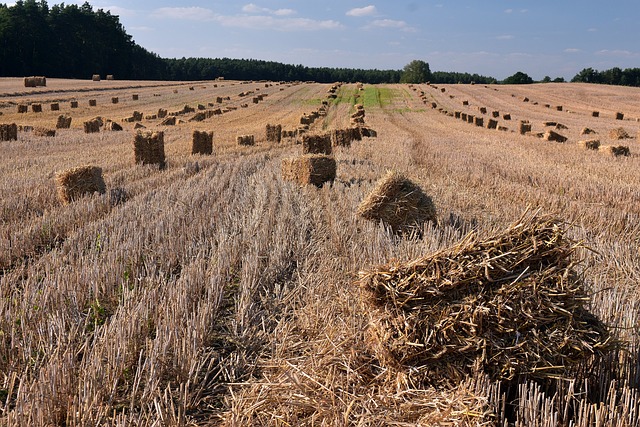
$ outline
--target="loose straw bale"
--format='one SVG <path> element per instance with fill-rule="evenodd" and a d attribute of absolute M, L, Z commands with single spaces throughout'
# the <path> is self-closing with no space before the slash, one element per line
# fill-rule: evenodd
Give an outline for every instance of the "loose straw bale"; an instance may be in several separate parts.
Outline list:
<path fill-rule="evenodd" d="M 14 123 L 10 124 L 0 124 L 0 141 L 6 141 L 17 140 L 18 130 L 18 126 Z"/>
<path fill-rule="evenodd" d="M 28 112 L 28 106 L 23 104 L 19 104 L 18 107 L 18 113 L 23 114 Z"/>
<path fill-rule="evenodd" d="M 598 150 L 600 146 L 600 140 L 594 139 L 590 140 L 582 140 L 578 142 L 578 145 L 582 148 L 590 150 Z"/>
<path fill-rule="evenodd" d="M 57 119 L 56 128 L 59 129 L 66 129 L 70 128 L 72 119 L 71 116 L 65 115 L 59 115 Z"/>
<path fill-rule="evenodd" d="M 160 131 L 156 132 L 144 131 L 139 130 L 135 132 L 133 144 L 134 146 L 134 160 L 136 164 L 158 164 L 162 169 L 166 164 L 164 146 L 164 133 Z"/>
<path fill-rule="evenodd" d="M 87 133 L 96 133 L 100 131 L 101 124 L 100 121 L 99 121 L 95 119 L 91 119 L 93 120 L 85 121 L 83 124 L 84 132 Z"/>
<path fill-rule="evenodd" d="M 96 192 L 103 195 L 106 191 L 106 187 L 102 175 L 102 168 L 94 166 L 82 166 L 60 172 L 55 174 L 55 179 L 58 197 L 63 204 L 67 204 L 84 196 Z"/>
<path fill-rule="evenodd" d="M 199 112 L 189 119 L 189 122 L 197 121 L 196 122 L 204 121 L 207 117 L 206 113 L 202 112 Z"/>
<path fill-rule="evenodd" d="M 97 106 L 97 100 L 95 99 L 90 99 L 89 101 L 89 105 L 90 107 L 94 107 Z"/>
<path fill-rule="evenodd" d="M 567 137 L 566 137 L 551 130 L 547 130 L 544 134 L 544 139 L 548 141 L 558 142 L 562 143 L 567 141 Z"/>
<path fill-rule="evenodd" d="M 236 139 L 237 144 L 243 146 L 251 146 L 255 145 L 255 139 L 254 135 L 238 135 Z"/>
<path fill-rule="evenodd" d="M 51 111 L 59 111 L 60 108 L 59 103 L 53 103 L 49 105 L 51 106 L 50 107 Z"/>
<path fill-rule="evenodd" d="M 331 144 L 331 138 L 330 134 L 322 134 L 320 135 L 305 135 L 302 140 L 303 150 L 303 154 L 321 154 L 330 155 L 332 151 Z"/>
<path fill-rule="evenodd" d="M 266 139 L 268 142 L 279 143 L 281 142 L 282 136 L 282 125 L 279 124 L 277 125 L 266 124 Z"/>
<path fill-rule="evenodd" d="M 474 123 L 475 117 L 476 116 L 468 114 L 467 117 L 467 122 L 470 123 Z"/>
<path fill-rule="evenodd" d="M 437 385 L 455 385 L 469 376 L 487 375 L 491 380 L 517 380 L 527 378 L 541 381 L 566 377 L 584 370 L 593 359 L 604 356 L 621 345 L 611 335 L 604 324 L 587 310 L 590 299 L 572 262 L 579 245 L 567 237 L 563 222 L 551 217 L 527 214 L 497 235 L 482 239 L 472 232 L 455 246 L 410 261 L 381 266 L 359 273 L 364 301 L 373 309 L 374 317 L 369 329 L 369 346 L 384 367 L 411 372 L 417 383 Z"/>
<path fill-rule="evenodd" d="M 615 157 L 622 156 L 630 156 L 630 150 L 628 146 L 600 145 L 598 151 L 603 153 L 603 154 Z"/>
<path fill-rule="evenodd" d="M 623 139 L 627 139 L 631 138 L 631 137 L 625 129 L 621 127 L 613 129 L 609 131 L 609 138 L 618 140 Z"/>
<path fill-rule="evenodd" d="M 56 130 L 42 127 L 34 127 L 33 132 L 35 136 L 46 137 L 55 137 L 56 133 Z"/>
<path fill-rule="evenodd" d="M 624 118 L 624 114 L 620 112 L 617 112 L 616 115 L 616 120 L 623 120 Z"/>
<path fill-rule="evenodd" d="M 299 185 L 307 185 L 311 184 L 320 187 L 327 182 L 334 182 L 336 175 L 337 165 L 335 159 L 332 157 L 320 154 L 308 154 L 300 157 L 283 159 L 281 168 L 283 180 L 297 183 Z"/>
<path fill-rule="evenodd" d="M 33 103 L 35 104 L 31 104 L 32 112 L 37 113 L 43 112 L 42 111 L 42 105 L 39 103 Z"/>
<path fill-rule="evenodd" d="M 460 119 L 461 117 L 461 113 L 460 111 L 456 111 L 454 112 L 454 116 L 456 119 Z"/>
<path fill-rule="evenodd" d="M 92 77 L 92 81 L 97 82 L 101 81 L 101 76 L 98 74 L 93 74 Z"/>
<path fill-rule="evenodd" d="M 461 113 L 460 118 L 461 116 L 461 120 L 466 122 L 467 120 L 467 113 L 463 113 L 465 112 Z"/>
<path fill-rule="evenodd" d="M 394 171 L 390 171 L 379 180 L 373 190 L 360 204 L 357 211 L 359 215 L 368 220 L 382 223 L 392 231 L 397 234 L 417 232 L 419 233 L 424 223 L 429 222 L 437 223 L 436 210 L 433 201 L 420 187 L 400 173 Z"/>
<path fill-rule="evenodd" d="M 192 154 L 196 154 L 211 155 L 213 152 L 213 132 L 200 131 L 194 130 L 193 134 L 192 143 Z"/>
<path fill-rule="evenodd" d="M 522 135 L 524 135 L 532 131 L 532 124 L 526 121 L 521 121 L 519 127 L 519 133 Z"/>

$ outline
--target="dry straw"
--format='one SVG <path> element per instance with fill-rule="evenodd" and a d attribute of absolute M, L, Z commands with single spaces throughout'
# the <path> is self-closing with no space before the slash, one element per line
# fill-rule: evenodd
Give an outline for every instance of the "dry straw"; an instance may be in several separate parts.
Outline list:
<path fill-rule="evenodd" d="M 329 155 L 332 153 L 331 136 L 330 134 L 323 134 L 319 135 L 304 135 L 302 140 L 303 150 L 303 154 L 320 154 Z"/>
<path fill-rule="evenodd" d="M 617 112 L 616 115 L 616 120 L 623 120 L 624 118 L 624 114 L 620 112 Z"/>
<path fill-rule="evenodd" d="M 563 143 L 567 141 L 567 137 L 566 137 L 551 130 L 547 130 L 544 134 L 544 139 L 548 141 L 558 142 Z"/>
<path fill-rule="evenodd" d="M 594 139 L 590 140 L 582 140 L 578 142 L 578 145 L 582 148 L 590 150 L 598 150 L 600 146 L 600 140 Z"/>
<path fill-rule="evenodd" d="M 209 132 L 194 130 L 192 140 L 192 154 L 196 154 L 211 155 L 213 152 L 213 132 Z"/>
<path fill-rule="evenodd" d="M 320 154 L 309 154 L 300 157 L 292 158 L 286 158 L 282 160 L 281 170 L 283 180 L 297 183 L 299 185 L 313 185 L 320 187 L 327 182 L 333 182 L 336 176 L 337 166 L 335 159 L 329 156 Z"/>
<path fill-rule="evenodd" d="M 164 148 L 164 132 L 137 131 L 134 136 L 134 160 L 136 164 L 158 164 L 162 169 L 166 164 Z"/>
<path fill-rule="evenodd" d="M 78 108 L 78 101 L 71 101 L 70 103 L 70 107 L 74 109 L 77 108 Z"/>
<path fill-rule="evenodd" d="M 35 136 L 46 137 L 55 137 L 56 133 L 56 130 L 42 127 L 36 127 L 32 130 Z"/>
<path fill-rule="evenodd" d="M 419 234 L 425 222 L 437 222 L 435 206 L 432 199 L 417 185 L 400 173 L 393 171 L 388 171 L 385 176 L 380 179 L 372 191 L 360 204 L 357 211 L 359 215 L 366 219 L 377 222 L 381 222 L 392 231 L 397 234 L 409 234 L 417 232 Z"/>
<path fill-rule="evenodd" d="M 23 114 L 28 112 L 28 106 L 23 104 L 19 104 L 18 107 L 18 113 Z"/>
<path fill-rule="evenodd" d="M 599 148 L 599 151 L 606 155 L 615 157 L 622 156 L 630 156 L 630 150 L 628 146 L 601 145 Z"/>
<path fill-rule="evenodd" d="M 609 138 L 618 140 L 623 139 L 627 139 L 631 138 L 627 131 L 624 128 L 621 127 L 610 130 L 609 134 Z"/>
<path fill-rule="evenodd" d="M 0 141 L 6 141 L 17 140 L 18 126 L 14 123 L 10 124 L 0 124 Z"/>
<path fill-rule="evenodd" d="M 95 99 L 90 99 L 89 102 L 89 106 L 93 107 L 97 106 L 97 100 Z"/>
<path fill-rule="evenodd" d="M 563 223 L 555 218 L 526 214 L 521 219 L 496 235 L 483 239 L 472 233 L 455 246 L 406 262 L 380 266 L 359 274 L 365 300 L 375 312 L 369 331 L 370 347 L 383 366 L 412 373 L 417 383 L 454 386 L 469 376 L 487 375 L 493 380 L 520 380 L 525 378 L 544 380 L 572 377 L 587 368 L 589 363 L 617 348 L 619 344 L 609 333 L 604 324 L 587 310 L 590 299 L 574 267 L 573 256 L 580 245 L 568 238 Z"/>
<path fill-rule="evenodd" d="M 87 194 L 97 192 L 103 195 L 106 191 L 106 187 L 102 175 L 102 168 L 94 166 L 83 166 L 56 173 L 55 178 L 58 196 L 62 203 L 67 204 Z"/>
<path fill-rule="evenodd" d="M 487 128 L 490 129 L 497 129 L 498 125 L 498 121 L 493 119 L 489 119 L 487 124 Z"/>

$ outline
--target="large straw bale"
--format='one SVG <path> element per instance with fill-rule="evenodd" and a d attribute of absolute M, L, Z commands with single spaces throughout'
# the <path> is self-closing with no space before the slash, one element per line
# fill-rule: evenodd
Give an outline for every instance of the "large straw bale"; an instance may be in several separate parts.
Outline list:
<path fill-rule="evenodd" d="M 330 134 L 322 134 L 318 135 L 304 135 L 302 140 L 303 150 L 303 154 L 322 154 L 329 155 L 332 153 L 331 138 Z"/>
<path fill-rule="evenodd" d="M 171 117 L 167 117 L 159 124 L 166 126 L 172 126 L 176 125 L 176 117 L 174 116 L 169 116 Z"/>
<path fill-rule="evenodd" d="M 519 127 L 519 133 L 522 135 L 524 135 L 532 131 L 532 124 L 526 121 L 521 121 Z"/>
<path fill-rule="evenodd" d="M 50 129 L 43 127 L 41 127 L 37 126 L 39 127 L 34 127 L 33 132 L 34 136 L 47 137 L 55 137 L 56 133 L 56 129 Z"/>
<path fill-rule="evenodd" d="M 320 187 L 327 182 L 334 182 L 336 175 L 337 165 L 334 158 L 323 154 L 309 154 L 299 157 L 282 159 L 282 176 L 284 181 L 291 181 L 301 185 L 307 185 L 311 184 Z"/>
<path fill-rule="evenodd" d="M 101 81 L 101 76 L 98 74 L 93 74 L 92 77 L 92 81 L 97 82 Z"/>
<path fill-rule="evenodd" d="M 119 103 L 119 97 L 112 97 L 111 100 L 112 104 L 116 104 Z"/>
<path fill-rule="evenodd" d="M 558 142 L 562 143 L 567 141 L 567 137 L 566 137 L 551 130 L 547 130 L 544 134 L 544 136 L 543 136 L 545 140 L 550 141 Z"/>
<path fill-rule="evenodd" d="M 82 166 L 56 173 L 55 178 L 58 196 L 62 203 L 67 204 L 85 195 L 96 192 L 103 195 L 106 191 L 106 186 L 102 174 L 102 168 L 94 166 Z"/>
<path fill-rule="evenodd" d="M 627 139 L 631 138 L 631 137 L 625 129 L 621 127 L 613 129 L 609 131 L 609 138 L 618 140 L 623 139 Z"/>
<path fill-rule="evenodd" d="M 616 115 L 616 120 L 623 120 L 624 118 L 624 114 L 620 112 L 617 112 Z"/>
<path fill-rule="evenodd" d="M 50 106 L 51 111 L 59 111 L 60 108 L 59 103 L 51 103 Z"/>
<path fill-rule="evenodd" d="M 18 107 L 18 113 L 23 114 L 28 112 L 28 106 L 24 104 L 19 104 Z"/>
<path fill-rule="evenodd" d="M 369 346 L 384 367 L 410 372 L 417 383 L 454 386 L 469 376 L 487 375 L 492 380 L 521 380 L 526 378 L 543 381 L 556 378 L 572 377 L 585 370 L 593 359 L 604 356 L 619 346 L 602 322 L 587 310 L 590 298 L 574 266 L 573 258 L 580 245 L 568 238 L 562 221 L 550 217 L 527 214 L 503 231 L 483 240 L 473 233 L 454 246 L 416 259 L 377 267 L 359 274 L 364 299 L 373 310 L 374 318 L 369 327 Z"/>
<path fill-rule="evenodd" d="M 423 224 L 427 222 L 437 222 L 436 211 L 433 201 L 420 187 L 400 173 L 394 171 L 390 171 L 379 180 L 371 192 L 361 203 L 358 208 L 358 214 L 366 219 L 378 222 L 382 221 L 385 226 L 390 228 L 393 232 L 399 234 L 416 232 L 420 233 Z"/>
<path fill-rule="evenodd" d="M 592 113 L 592 117 L 597 117 L 595 118 L 599 117 L 599 111 L 593 111 Z"/>
<path fill-rule="evenodd" d="M 581 135 L 585 135 L 598 133 L 592 129 L 586 127 L 581 130 Z"/>
<path fill-rule="evenodd" d="M 193 132 L 192 145 L 192 154 L 196 154 L 211 155 L 213 152 L 213 139 L 214 133 L 210 132 L 194 130 Z"/>
<path fill-rule="evenodd" d="M 254 135 L 238 135 L 236 139 L 236 141 L 238 145 L 247 146 L 251 146 L 255 145 L 255 139 Z"/>
<path fill-rule="evenodd" d="M 498 118 L 500 116 L 500 112 L 498 111 L 492 111 L 492 117 L 494 118 Z"/>
<path fill-rule="evenodd" d="M 335 129 L 330 132 L 331 142 L 332 146 L 337 146 L 350 147 L 352 141 L 357 140 L 361 140 L 363 135 L 359 128 L 348 128 L 344 129 Z"/>
<path fill-rule="evenodd" d="M 10 124 L 0 124 L 0 141 L 6 141 L 17 140 L 18 126 L 14 123 Z"/>
<path fill-rule="evenodd" d="M 109 74 L 110 75 L 106 75 L 106 80 L 114 80 L 114 76 Z"/>
<path fill-rule="evenodd" d="M 136 101 L 139 100 L 139 95 L 137 94 L 132 94 L 132 100 Z"/>
<path fill-rule="evenodd" d="M 87 133 L 96 133 L 100 131 L 101 123 L 101 122 L 95 119 L 91 119 L 93 120 L 85 121 L 83 124 L 84 132 Z"/>
<path fill-rule="evenodd" d="M 123 131 L 123 127 L 119 124 L 110 120 L 108 120 L 105 125 L 105 130 L 112 131 Z"/>
<path fill-rule="evenodd" d="M 71 101 L 70 103 L 70 107 L 73 109 L 78 108 L 78 101 Z"/>
<path fill-rule="evenodd" d="M 630 150 L 628 146 L 600 145 L 598 151 L 603 153 L 603 154 L 615 157 L 622 156 L 630 156 Z"/>
<path fill-rule="evenodd" d="M 33 76 L 31 77 L 25 77 L 24 80 L 24 86 L 27 87 L 35 87 L 46 86 L 46 77 L 42 76 Z"/>
<path fill-rule="evenodd" d="M 89 106 L 93 107 L 97 106 L 97 100 L 95 99 L 90 99 L 89 102 Z"/>
<path fill-rule="evenodd" d="M 594 139 L 590 140 L 582 140 L 578 142 L 578 145 L 582 148 L 590 150 L 598 150 L 600 146 L 600 140 Z"/>
<path fill-rule="evenodd" d="M 494 119 L 489 119 L 487 124 L 487 128 L 490 129 L 497 129 L 498 125 L 498 121 Z"/>
<path fill-rule="evenodd" d="M 511 115 L 509 114 L 504 114 L 503 117 L 504 120 L 511 120 Z"/>
<path fill-rule="evenodd" d="M 479 127 L 483 127 L 484 126 L 484 122 L 483 117 L 475 117 L 474 120 L 474 124 Z"/>
<path fill-rule="evenodd" d="M 136 164 L 158 164 L 162 169 L 166 164 L 164 146 L 164 133 L 160 131 L 156 132 L 137 130 L 134 136 L 134 160 Z"/>
<path fill-rule="evenodd" d="M 168 113 L 166 109 L 159 108 L 157 115 L 158 118 L 162 119 L 166 117 Z"/>
<path fill-rule="evenodd" d="M 269 142 L 280 143 L 282 138 L 282 127 L 280 124 L 276 125 L 267 124 L 266 127 L 266 140 Z"/>
<path fill-rule="evenodd" d="M 35 113 L 38 113 L 42 112 L 42 104 L 38 103 L 35 103 L 31 104 L 32 111 Z"/>

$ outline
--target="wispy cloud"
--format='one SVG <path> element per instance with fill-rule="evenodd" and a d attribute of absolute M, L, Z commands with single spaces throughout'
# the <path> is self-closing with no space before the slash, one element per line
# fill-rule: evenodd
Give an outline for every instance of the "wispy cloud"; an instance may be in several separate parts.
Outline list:
<path fill-rule="evenodd" d="M 291 9 L 275 9 L 275 10 L 267 8 L 257 6 L 256 4 L 251 3 L 242 7 L 242 11 L 248 13 L 265 13 L 278 16 L 290 16 L 296 14 L 295 10 Z"/>
<path fill-rule="evenodd" d="M 151 15 L 155 18 L 164 19 L 185 20 L 207 22 L 216 22 L 223 26 L 228 27 L 263 30 L 286 31 L 308 31 L 329 30 L 342 28 L 343 26 L 340 22 L 332 20 L 316 20 L 305 18 L 301 18 L 283 17 L 280 11 L 273 10 L 270 15 L 224 15 L 218 14 L 209 9 L 197 7 L 163 7 L 155 10 Z M 256 10 L 253 6 L 249 5 L 249 11 Z"/>
<path fill-rule="evenodd" d="M 513 35 L 501 35 L 496 37 L 497 40 L 512 40 L 516 37 Z"/>
<path fill-rule="evenodd" d="M 581 49 L 573 48 L 568 48 L 563 50 L 565 51 L 563 52 L 568 53 L 578 53 L 583 51 Z"/>
<path fill-rule="evenodd" d="M 509 14 L 513 13 L 513 9 L 507 9 L 503 11 L 505 12 L 503 13 Z"/>
<path fill-rule="evenodd" d="M 376 6 L 372 5 L 370 5 L 360 8 L 354 8 L 346 12 L 346 16 L 358 17 L 371 16 L 377 14 L 377 10 Z"/>
<path fill-rule="evenodd" d="M 586 31 L 591 32 L 596 32 L 599 30 L 596 28 L 590 28 Z"/>
<path fill-rule="evenodd" d="M 404 21 L 401 20 L 383 19 L 373 21 L 364 28 L 367 29 L 373 29 L 377 28 L 388 29 L 394 29 L 407 32 L 416 32 L 417 30 Z"/>
<path fill-rule="evenodd" d="M 625 57 L 629 58 L 636 57 L 640 57 L 640 53 L 627 50 L 617 49 L 611 50 L 605 49 L 596 52 L 596 55 L 604 56 L 619 57 Z"/>

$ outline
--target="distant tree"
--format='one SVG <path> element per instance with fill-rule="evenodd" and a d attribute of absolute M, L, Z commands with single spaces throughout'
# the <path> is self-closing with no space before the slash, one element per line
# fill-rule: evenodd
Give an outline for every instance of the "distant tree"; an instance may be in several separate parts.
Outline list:
<path fill-rule="evenodd" d="M 415 84 L 424 83 L 431 80 L 431 72 L 428 63 L 424 61 L 420 60 L 413 60 L 404 67 L 400 81 L 402 83 L 413 83 Z"/>
<path fill-rule="evenodd" d="M 555 83 L 564 83 L 565 81 L 566 80 L 562 77 L 557 77 L 552 81 Z"/>
<path fill-rule="evenodd" d="M 519 71 L 514 74 L 515 75 L 510 76 L 503 80 L 504 85 L 505 84 L 530 84 L 534 82 L 532 78 L 525 73 Z"/>
<path fill-rule="evenodd" d="M 570 82 L 594 83 L 601 83 L 602 79 L 600 73 L 592 68 L 589 67 L 582 70 L 575 76 L 573 78 Z"/>
<path fill-rule="evenodd" d="M 549 75 L 545 76 L 541 81 L 543 83 L 550 83 L 552 81 Z"/>

